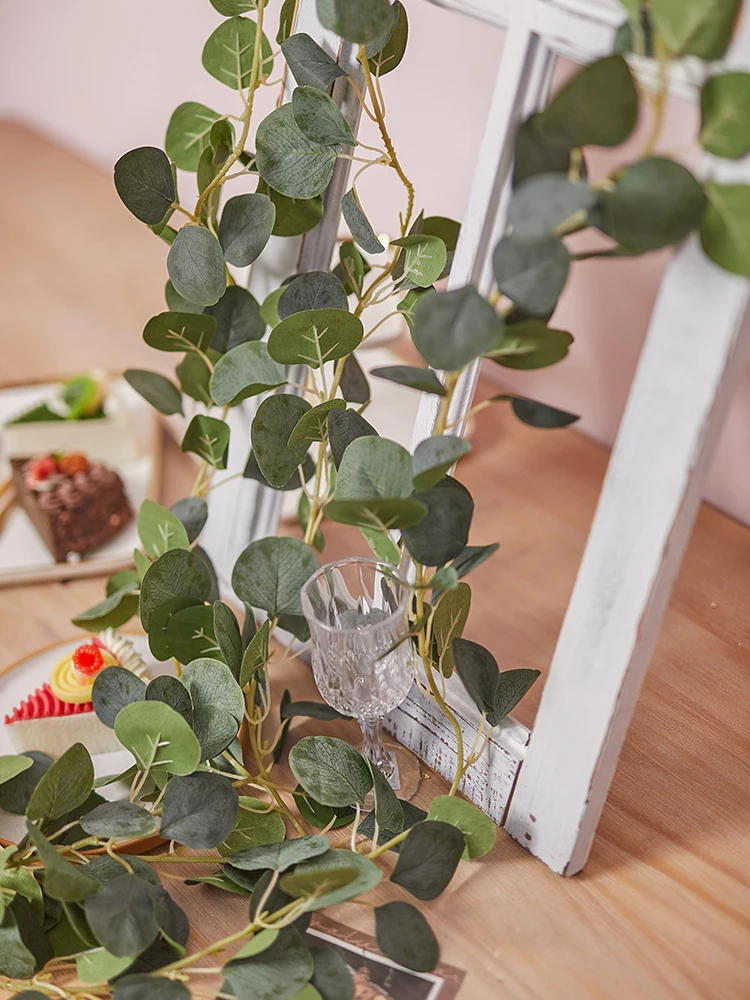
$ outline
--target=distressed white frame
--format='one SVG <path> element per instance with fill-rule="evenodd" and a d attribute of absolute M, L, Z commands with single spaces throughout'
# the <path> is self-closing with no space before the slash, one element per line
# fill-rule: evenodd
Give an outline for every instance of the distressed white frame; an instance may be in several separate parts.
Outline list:
<path fill-rule="evenodd" d="M 466 777 L 462 790 L 533 853 L 558 872 L 571 875 L 583 868 L 703 490 L 706 473 L 750 334 L 747 281 L 720 270 L 705 257 L 694 237 L 675 252 L 664 278 L 613 452 L 579 572 L 546 682 L 533 733 L 511 719 L 495 731 L 486 756 Z M 483 295 L 492 290 L 491 250 L 505 230 L 515 129 L 525 117 L 544 104 L 558 55 L 583 64 L 610 53 L 616 28 L 626 16 L 618 0 L 428 0 L 434 4 L 508 29 L 467 212 L 453 262 L 450 288 L 472 283 Z M 456 762 L 456 741 L 440 710 L 416 689 L 388 719 L 390 731 L 444 775 L 452 775 Z M 340 161 L 328 195 L 325 221 L 302 241 L 299 269 L 328 268 L 334 248 L 340 201 L 348 177 L 349 161 Z M 239 536 L 244 540 L 277 531 L 279 495 L 259 487 L 254 510 L 224 491 L 224 502 L 246 512 Z M 300 0 L 297 30 L 307 31 L 353 74 L 359 73 L 352 47 L 321 29 L 314 11 L 316 0 Z M 452 433 L 460 434 L 474 394 L 479 371 L 479 362 L 463 373 L 451 404 Z M 463 725 L 465 745 L 472 745 L 480 718 L 457 679 L 450 679 L 448 696 Z M 703 67 L 689 60 L 677 67 L 670 82 L 674 93 L 693 97 L 702 79 Z M 714 161 L 706 156 L 705 169 L 722 181 L 750 182 L 749 162 Z M 727 62 L 735 68 L 750 69 L 750 25 L 744 17 Z M 414 444 L 433 432 L 438 400 L 424 394 L 414 432 Z M 335 93 L 354 127 L 359 113 L 343 85 Z M 253 410 L 249 404 L 236 418 L 246 434 Z M 638 66 L 642 81 L 649 85 L 650 65 Z M 231 560 L 240 546 L 231 540 Z"/>

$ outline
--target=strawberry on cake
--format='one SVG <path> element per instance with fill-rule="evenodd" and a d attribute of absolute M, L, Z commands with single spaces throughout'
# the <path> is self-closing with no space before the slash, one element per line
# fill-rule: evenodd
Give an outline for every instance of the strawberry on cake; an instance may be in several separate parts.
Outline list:
<path fill-rule="evenodd" d="M 94 682 L 102 670 L 114 665 L 125 667 L 144 679 L 147 673 L 145 663 L 129 641 L 109 628 L 99 636 L 76 648 L 73 653 L 62 658 L 51 671 L 50 679 L 13 710 L 4 720 L 11 743 L 17 751 L 39 750 L 57 758 L 76 742 L 82 742 L 92 755 L 122 749 L 113 730 L 101 723 L 93 710 L 92 693 Z"/>

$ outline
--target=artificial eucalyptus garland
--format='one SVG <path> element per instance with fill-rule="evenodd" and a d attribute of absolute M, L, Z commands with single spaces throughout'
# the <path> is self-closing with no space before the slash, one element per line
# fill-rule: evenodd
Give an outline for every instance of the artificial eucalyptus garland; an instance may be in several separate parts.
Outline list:
<path fill-rule="evenodd" d="M 295 0 L 284 0 L 275 54 L 263 30 L 266 0 L 210 0 L 223 19 L 203 47 L 203 67 L 237 95 L 232 114 L 189 101 L 175 109 L 164 147 L 131 149 L 115 165 L 115 186 L 126 207 L 169 245 L 166 310 L 146 322 L 143 337 L 154 349 L 181 354 L 174 382 L 153 371 L 129 370 L 125 377 L 160 413 L 182 413 L 185 394 L 202 404 L 181 445 L 201 459 L 194 490 L 170 510 L 147 500 L 139 512 L 135 568 L 110 579 L 105 600 L 73 620 L 93 633 L 139 616 L 156 660 L 176 659 L 178 675 L 145 682 L 116 666 L 103 671 L 94 685 L 94 709 L 136 761 L 126 774 L 96 782 L 88 750 L 77 743 L 55 762 L 38 752 L 0 758 L 0 807 L 27 818 L 28 837 L 0 852 L 0 983 L 23 996 L 181 1000 L 213 961 L 224 980 L 219 995 L 246 1000 L 351 1000 L 352 977 L 335 950 L 308 947 L 302 935 L 313 911 L 364 895 L 385 877 L 417 900 L 430 901 L 447 887 L 461 859 L 481 858 L 494 845 L 495 826 L 480 810 L 454 795 L 483 747 L 464 748 L 460 725 L 444 699 L 444 679 L 456 671 L 482 714 L 484 742 L 535 681 L 538 670 L 500 670 L 489 651 L 463 638 L 472 592 L 462 578 L 496 552 L 497 544 L 467 545 L 475 502 L 449 471 L 472 446 L 447 423 L 450 404 L 461 371 L 482 357 L 516 370 L 544 367 L 565 358 L 573 337 L 548 325 L 575 259 L 640 255 L 698 233 L 708 257 L 730 271 L 750 276 L 750 187 L 699 182 L 685 166 L 654 152 L 661 131 L 670 62 L 687 55 L 719 61 L 731 36 L 740 0 L 622 0 L 629 16 L 617 36 L 617 53 L 582 69 L 541 110 L 519 126 L 508 232 L 493 251 L 496 288 L 487 302 L 471 286 L 440 293 L 433 286 L 449 274 L 460 227 L 454 220 L 415 212 L 419 201 L 389 134 L 380 79 L 398 67 L 406 49 L 409 25 L 404 5 L 383 0 L 317 0 L 321 23 L 358 47 L 361 79 L 346 78 L 383 140 L 360 169 L 340 205 L 351 234 L 332 270 L 292 275 L 261 304 L 234 281 L 231 270 L 257 261 L 272 235 L 294 238 L 317 226 L 338 157 L 363 152 L 329 91 L 346 74 L 308 35 L 294 32 Z M 434 798 L 427 813 L 399 799 L 364 757 L 342 740 L 322 735 L 303 738 L 288 753 L 297 787 L 286 790 L 273 778 L 291 718 L 303 715 L 325 722 L 340 717 L 325 705 L 295 701 L 284 691 L 276 734 L 266 737 L 275 665 L 283 654 L 269 643 L 277 625 L 307 641 L 299 590 L 320 564 L 325 518 L 359 527 L 377 557 L 398 564 L 406 554 L 415 566 L 411 634 L 422 667 L 418 682 L 446 713 L 459 741 L 458 765 L 449 795 Z M 299 516 L 305 539 L 272 537 L 251 543 L 237 558 L 231 583 L 244 609 L 243 624 L 220 597 L 213 566 L 197 541 L 208 514 L 206 495 L 233 442 L 225 418 L 230 408 L 261 393 L 244 474 L 279 490 L 302 488 Z M 392 298 L 427 366 L 393 365 L 372 374 L 441 398 L 435 433 L 413 453 L 380 436 L 364 416 L 371 390 L 355 353 L 376 326 L 367 327 L 367 308 Z M 188 956 L 189 923 L 151 866 L 193 862 L 195 882 L 249 897 L 249 921 L 230 936 Z M 702 89 L 700 142 L 712 155 L 735 158 L 750 152 L 749 73 L 713 74 Z M 429 972 L 439 961 L 438 941 L 419 908 L 402 898 L 371 909 L 381 951 L 407 968 Z M 355 185 L 361 172 L 374 167 L 394 170 L 405 188 L 397 229 L 386 247 L 372 229 Z M 588 175 L 585 147 L 621 145 L 631 135 L 643 101 L 653 104 L 653 125 L 641 157 L 599 179 Z M 298 83 L 288 104 L 281 104 L 257 126 L 254 152 L 247 148 L 255 96 L 281 61 Z M 502 393 L 520 420 L 540 428 L 562 427 L 577 418 L 533 400 Z M 660 89 L 644 98 L 622 53 L 658 60 Z M 156 833 L 194 853 L 126 854 L 123 842 Z M 572 253 L 565 238 L 590 227 L 610 238 L 607 247 Z M 197 172 L 199 197 L 190 209 L 179 202 L 177 170 Z M 131 783 L 130 801 L 107 803 L 96 789 L 123 778 Z M 256 178 L 256 192 L 222 199 L 234 177 Z M 361 822 L 361 805 L 372 790 L 376 808 Z M 187 217 L 179 230 L 170 225 L 176 212 Z"/>

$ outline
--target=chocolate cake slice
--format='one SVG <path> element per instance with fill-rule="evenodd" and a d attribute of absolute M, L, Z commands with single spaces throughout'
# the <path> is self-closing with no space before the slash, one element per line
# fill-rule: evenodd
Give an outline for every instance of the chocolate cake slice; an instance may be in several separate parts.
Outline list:
<path fill-rule="evenodd" d="M 71 555 L 83 556 L 96 550 L 116 536 L 132 518 L 133 514 L 120 477 L 115 471 L 99 463 L 90 463 L 82 454 L 72 454 L 59 456 L 47 455 L 34 459 L 14 458 L 11 462 L 17 501 L 26 512 L 56 561 L 65 563 Z"/>

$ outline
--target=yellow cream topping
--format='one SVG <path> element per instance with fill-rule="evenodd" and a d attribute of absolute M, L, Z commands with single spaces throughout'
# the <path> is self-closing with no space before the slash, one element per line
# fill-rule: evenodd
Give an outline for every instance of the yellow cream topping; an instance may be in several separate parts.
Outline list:
<path fill-rule="evenodd" d="M 86 703 L 92 700 L 91 694 L 94 682 L 101 670 L 94 674 L 84 674 L 75 668 L 71 654 L 60 660 L 53 669 L 50 676 L 50 686 L 54 694 L 63 702 L 74 704 Z M 113 655 L 102 648 L 101 653 L 104 663 L 103 669 L 109 666 L 116 665 L 117 661 Z"/>

